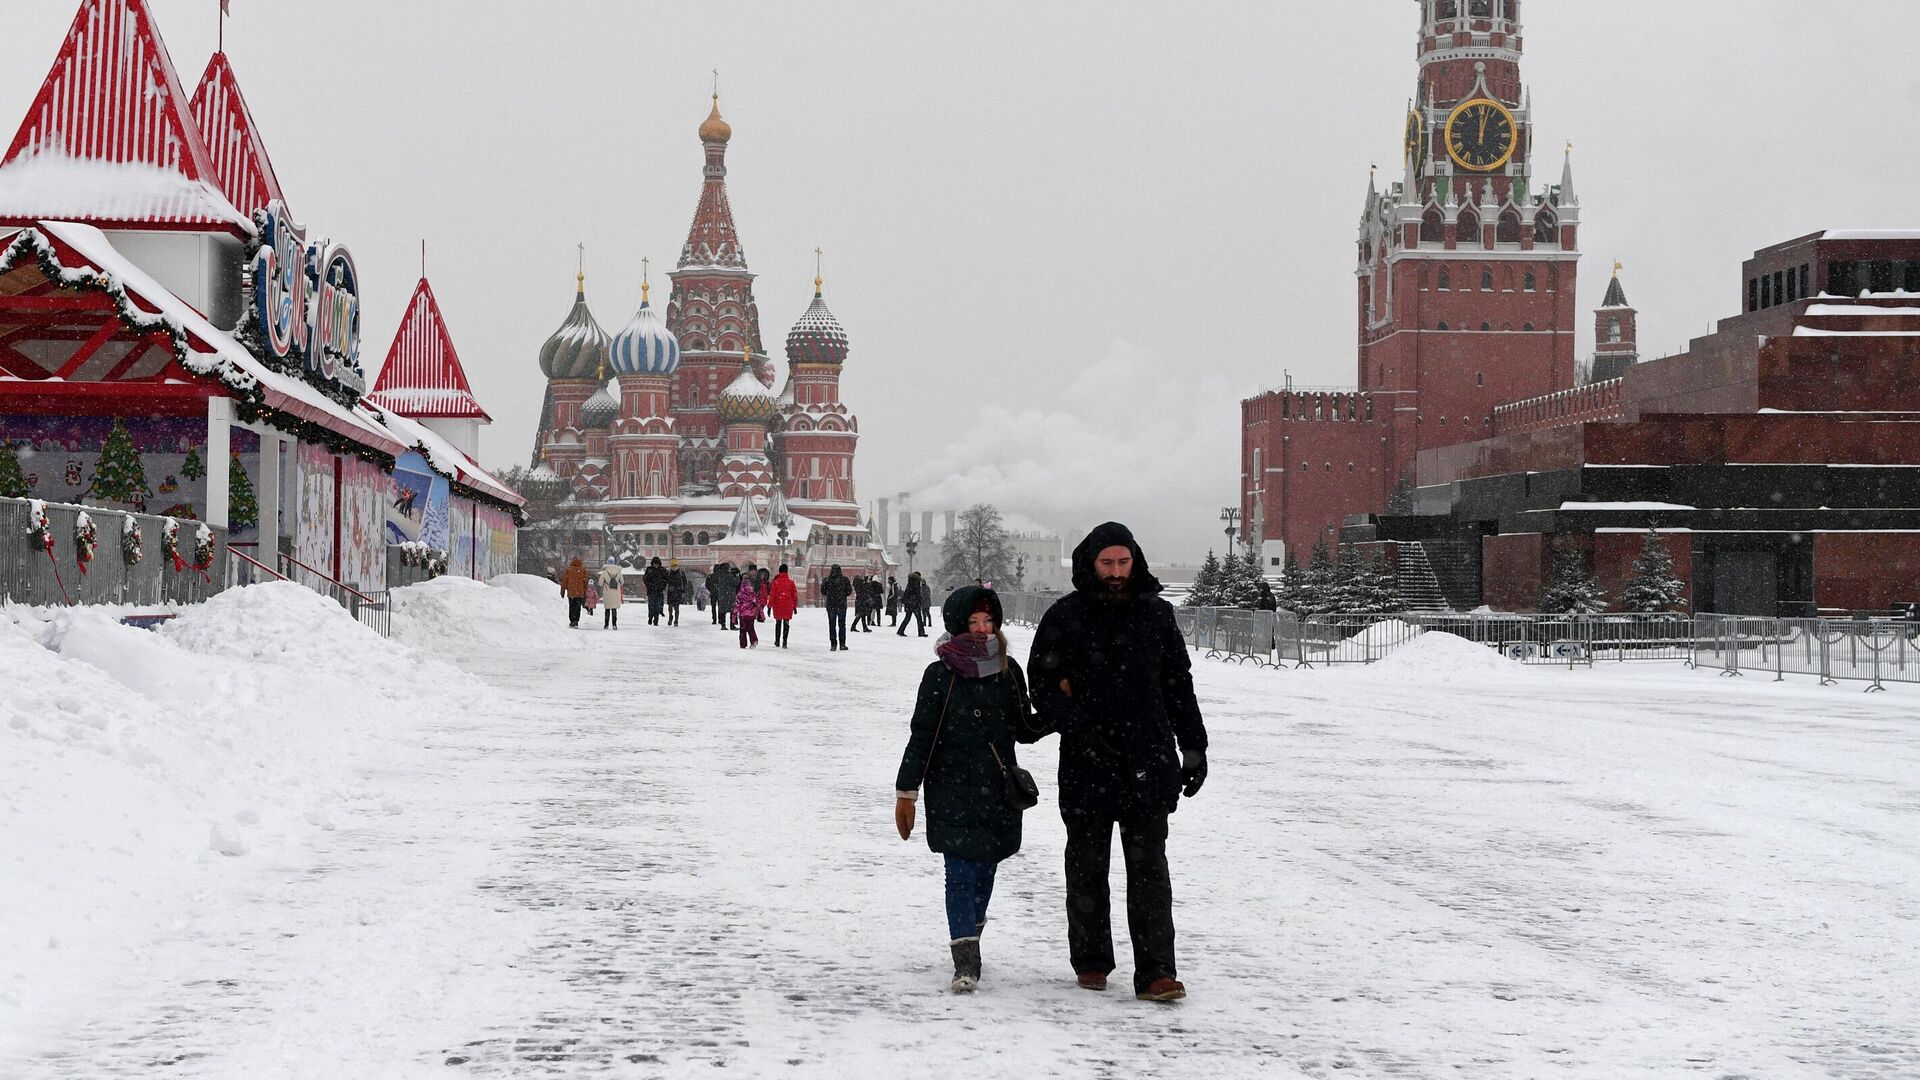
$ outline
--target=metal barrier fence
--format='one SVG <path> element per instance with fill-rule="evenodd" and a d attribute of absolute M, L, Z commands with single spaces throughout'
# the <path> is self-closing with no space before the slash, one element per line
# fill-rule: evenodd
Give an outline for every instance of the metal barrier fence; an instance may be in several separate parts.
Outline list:
<path fill-rule="evenodd" d="M 1183 639 L 1206 658 L 1270 668 L 1373 663 L 1426 632 L 1446 632 L 1489 647 L 1516 661 L 1536 665 L 1588 666 L 1651 661 L 1678 663 L 1731 676 L 1769 672 L 1782 679 L 1789 675 L 1811 675 L 1828 684 L 1844 680 L 1866 681 L 1870 692 L 1892 682 L 1920 683 L 1920 619 L 1799 619 L 1670 614 L 1530 615 L 1425 613 L 1314 615 L 1301 619 L 1288 612 L 1181 607 L 1174 609 Z M 1008 621 L 1035 625 L 1060 594 L 1002 593 Z"/>
<path fill-rule="evenodd" d="M 1774 619 L 1710 615 L 1695 616 L 1696 635 L 1690 660 L 1696 667 L 1718 671 L 1724 676 L 1772 673 L 1777 681 L 1789 675 L 1813 675 L 1826 685 L 1843 680 L 1867 681 L 1869 692 L 1884 690 L 1887 682 L 1920 683 L 1920 621 L 1892 619 Z"/>
<path fill-rule="evenodd" d="M 53 550 L 34 544 L 30 536 L 31 509 L 27 499 L 0 498 L 0 597 L 24 605 L 61 606 L 84 604 L 156 605 L 197 603 L 222 590 L 228 582 L 226 531 L 213 526 L 213 561 L 204 570 L 192 566 L 200 522 L 178 519 L 178 548 L 187 565 L 177 570 L 164 549 L 165 517 L 47 502 L 44 509 Z M 92 520 L 98 540 L 83 573 L 76 548 L 76 527 L 83 511 Z M 122 552 L 126 520 L 132 519 L 140 529 L 139 560 L 130 563 Z"/>

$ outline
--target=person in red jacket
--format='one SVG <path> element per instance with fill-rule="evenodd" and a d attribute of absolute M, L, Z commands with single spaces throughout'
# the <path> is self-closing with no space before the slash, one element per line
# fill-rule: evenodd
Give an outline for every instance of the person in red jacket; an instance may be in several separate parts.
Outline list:
<path fill-rule="evenodd" d="M 790 636 L 790 625 L 798 606 L 798 593 L 796 584 L 789 575 L 789 567 L 781 563 L 778 573 L 769 584 L 769 604 L 775 627 L 775 646 L 787 649 Z"/>

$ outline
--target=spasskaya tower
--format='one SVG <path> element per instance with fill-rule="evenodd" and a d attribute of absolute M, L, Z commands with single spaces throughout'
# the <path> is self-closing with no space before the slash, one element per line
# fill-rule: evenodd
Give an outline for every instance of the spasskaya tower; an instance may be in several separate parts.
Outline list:
<path fill-rule="evenodd" d="M 1569 147 L 1557 184 L 1542 183 L 1536 175 L 1534 116 L 1519 68 L 1523 49 L 1522 0 L 1419 0 L 1418 77 L 1401 136 L 1401 178 L 1383 189 L 1371 179 L 1356 240 L 1358 370 L 1354 391 L 1272 392 L 1243 402 L 1243 511 L 1257 540 L 1281 540 L 1303 562 L 1315 542 L 1331 541 L 1348 515 L 1378 513 L 1412 484 L 1418 452 L 1490 437 L 1494 407 L 1570 388 L 1575 380 L 1579 202 L 1573 185 Z"/>

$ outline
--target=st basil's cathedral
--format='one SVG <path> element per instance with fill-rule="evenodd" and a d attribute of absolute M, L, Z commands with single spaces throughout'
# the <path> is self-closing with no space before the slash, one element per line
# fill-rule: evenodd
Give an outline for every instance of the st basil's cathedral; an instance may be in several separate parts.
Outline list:
<path fill-rule="evenodd" d="M 783 390 L 774 392 L 775 366 L 763 342 L 750 273 L 727 196 L 725 156 L 732 134 L 716 98 L 699 131 L 705 158 L 701 196 L 676 268 L 664 315 L 650 304 L 650 283 L 643 281 L 640 307 L 614 335 L 604 331 L 587 304 L 584 272 L 577 277 L 573 308 L 539 351 L 547 392 L 535 441 L 532 479 L 561 494 L 555 521 L 533 524 L 527 539 L 548 531 L 545 547 L 554 558 L 580 556 L 638 567 L 657 557 L 697 574 L 720 564 L 788 565 L 809 596 L 836 563 L 849 575 L 887 573 L 886 555 L 862 520 L 852 480 L 859 422 L 839 397 L 839 378 L 849 350 L 847 334 L 826 304 L 818 275 L 813 300 L 785 337 L 787 372 Z"/>

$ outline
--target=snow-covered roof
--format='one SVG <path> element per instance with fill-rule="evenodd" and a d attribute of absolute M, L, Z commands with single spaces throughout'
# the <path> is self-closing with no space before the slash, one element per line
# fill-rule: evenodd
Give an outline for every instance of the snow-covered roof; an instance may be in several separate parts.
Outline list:
<path fill-rule="evenodd" d="M 418 282 L 382 368 L 370 399 L 386 408 L 414 418 L 453 418 L 491 420 L 473 393 L 428 280 L 423 276 Z"/>
<path fill-rule="evenodd" d="M 272 201 L 286 202 L 281 187 L 226 53 L 217 51 L 210 59 L 191 101 L 193 120 L 199 126 L 218 187 L 232 205 L 244 213 L 265 209 Z"/>
<path fill-rule="evenodd" d="M 1696 506 L 1659 502 L 1562 502 L 1561 511 L 1694 511 Z"/>
<path fill-rule="evenodd" d="M 47 219 L 134 226 L 207 227 L 251 232 L 251 219 L 227 199 L 184 90 L 144 0 L 83 0 L 48 75 L 0 165 L 0 219 L 17 223 Z"/>
<path fill-rule="evenodd" d="M 84 267 L 62 262 L 64 272 L 88 278 L 105 275 L 185 345 L 182 366 L 195 374 L 216 379 L 236 391 L 258 386 L 267 407 L 325 427 L 370 448 L 395 456 L 423 445 L 434 468 L 450 478 L 512 505 L 522 505 L 524 500 L 435 433 L 416 422 L 367 404 L 348 409 L 302 380 L 270 370 L 227 332 L 217 327 L 120 253 L 97 227 L 80 223 L 43 221 L 17 235 L 37 236 L 42 244 L 50 237 L 84 260 Z"/>
<path fill-rule="evenodd" d="M 1920 229 L 1840 229 L 1825 231 L 1820 238 L 1827 240 L 1860 241 L 1867 240 L 1920 240 Z"/>

